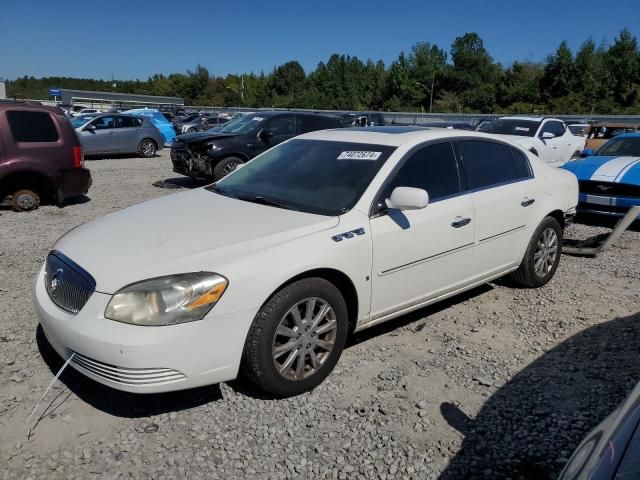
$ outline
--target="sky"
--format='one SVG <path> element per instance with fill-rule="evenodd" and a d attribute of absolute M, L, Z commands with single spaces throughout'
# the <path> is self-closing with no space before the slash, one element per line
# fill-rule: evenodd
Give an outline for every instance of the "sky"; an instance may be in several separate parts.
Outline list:
<path fill-rule="evenodd" d="M 601 0 L 538 0 L 534 1 L 502 0 L 405 1 L 401 0 L 318 0 L 242 0 L 238 1 L 172 0 L 60 0 L 56 2 L 39 0 L 0 0 L 0 78 L 13 79 L 20 76 L 68 76 L 94 78 L 143 79 L 156 73 L 184 72 L 198 64 L 204 65 L 212 75 L 267 71 L 289 60 L 298 60 L 308 72 L 321 61 L 326 61 L 332 53 L 355 55 L 361 59 L 382 59 L 388 65 L 402 51 L 408 52 L 413 44 L 420 41 L 435 43 L 448 52 L 454 37 L 473 31 L 479 33 L 493 58 L 504 64 L 520 61 L 542 61 L 565 39 L 574 50 L 589 36 L 597 42 L 612 42 L 623 27 L 640 38 L 640 0 L 617 0 L 614 8 Z"/>

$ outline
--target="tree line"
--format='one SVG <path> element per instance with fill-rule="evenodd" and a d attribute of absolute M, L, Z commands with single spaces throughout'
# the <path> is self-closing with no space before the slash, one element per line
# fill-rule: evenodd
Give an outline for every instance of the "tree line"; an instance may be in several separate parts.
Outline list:
<path fill-rule="evenodd" d="M 381 60 L 363 61 L 352 55 L 334 54 L 325 62 L 321 62 L 308 74 L 298 61 L 290 61 L 276 67 L 269 73 L 230 74 L 226 76 L 213 76 L 201 64 L 185 73 L 157 74 L 145 80 L 116 80 L 114 88 L 112 81 L 63 77 L 37 78 L 26 76 L 7 82 L 8 96 L 47 99 L 50 87 L 183 97 L 188 105 L 270 107 L 323 109 L 454 112 L 569 114 L 640 114 L 640 53 L 637 40 L 625 27 L 610 44 L 597 44 L 589 38 L 574 53 L 565 41 L 541 63 L 517 61 L 506 67 L 494 60 L 477 33 L 467 33 L 454 39 L 449 52 L 430 42 L 417 42 L 406 54 L 403 50 L 389 66 Z"/>

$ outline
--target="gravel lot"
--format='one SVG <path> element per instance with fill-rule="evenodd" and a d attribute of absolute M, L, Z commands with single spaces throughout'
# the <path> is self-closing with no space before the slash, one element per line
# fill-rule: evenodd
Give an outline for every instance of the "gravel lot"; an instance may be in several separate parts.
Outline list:
<path fill-rule="evenodd" d="M 32 280 L 56 238 L 78 224 L 152 198 L 177 192 L 152 186 L 154 181 L 174 178 L 166 152 L 159 157 L 88 161 L 95 181 L 88 198 L 61 208 L 47 205 L 29 214 L 0 209 L 0 450 L 1 478 L 260 478 L 408 478 L 554 478 L 580 439 L 618 404 L 640 378 L 640 232 L 628 231 L 613 249 L 594 259 L 563 256 L 556 278 L 541 290 L 515 289 L 502 280 L 354 336 L 332 376 L 313 392 L 287 400 L 266 399 L 243 381 L 164 395 L 138 396 L 109 390 L 68 369 L 40 407 L 31 438 L 27 438 L 27 419 L 42 392 L 62 363 L 40 334 L 31 301 Z M 569 236 L 582 237 L 605 231 L 601 226 L 577 224 L 570 228 Z M 177 185 L 194 186 L 182 178 Z"/>

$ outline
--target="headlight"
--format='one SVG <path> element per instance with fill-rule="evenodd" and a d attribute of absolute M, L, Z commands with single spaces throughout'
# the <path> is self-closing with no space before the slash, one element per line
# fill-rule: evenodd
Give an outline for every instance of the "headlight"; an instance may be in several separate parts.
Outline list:
<path fill-rule="evenodd" d="M 129 285 L 114 294 L 105 310 L 105 318 L 131 324 L 149 326 L 157 326 L 178 324 L 202 319 L 221 297 L 226 289 L 228 284 L 227 279 L 214 273 L 200 272 L 154 278 Z"/>

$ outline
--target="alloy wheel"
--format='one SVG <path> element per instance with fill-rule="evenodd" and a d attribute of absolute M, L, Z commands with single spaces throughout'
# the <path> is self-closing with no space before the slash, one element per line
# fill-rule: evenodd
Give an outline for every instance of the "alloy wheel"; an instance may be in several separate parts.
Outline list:
<path fill-rule="evenodd" d="M 311 297 L 297 303 L 287 311 L 280 321 L 275 332 L 272 345 L 272 356 L 275 367 L 281 376 L 289 380 L 301 380 L 310 376 L 319 370 L 330 355 L 335 345 L 337 329 L 337 320 L 335 312 L 328 302 L 318 297 Z"/>
<path fill-rule="evenodd" d="M 226 164 L 225 164 L 223 168 L 223 173 L 225 176 L 232 172 L 236 169 L 239 164 L 238 162 L 230 162 Z"/>
<path fill-rule="evenodd" d="M 545 277 L 550 272 L 554 265 L 558 254 L 558 237 L 556 231 L 552 228 L 546 228 L 539 237 L 534 255 L 534 268 L 537 275 L 541 278 Z"/>
<path fill-rule="evenodd" d="M 149 140 L 148 140 L 144 142 L 143 141 L 142 148 L 143 155 L 148 156 L 152 156 L 155 152 L 155 145 Z"/>

